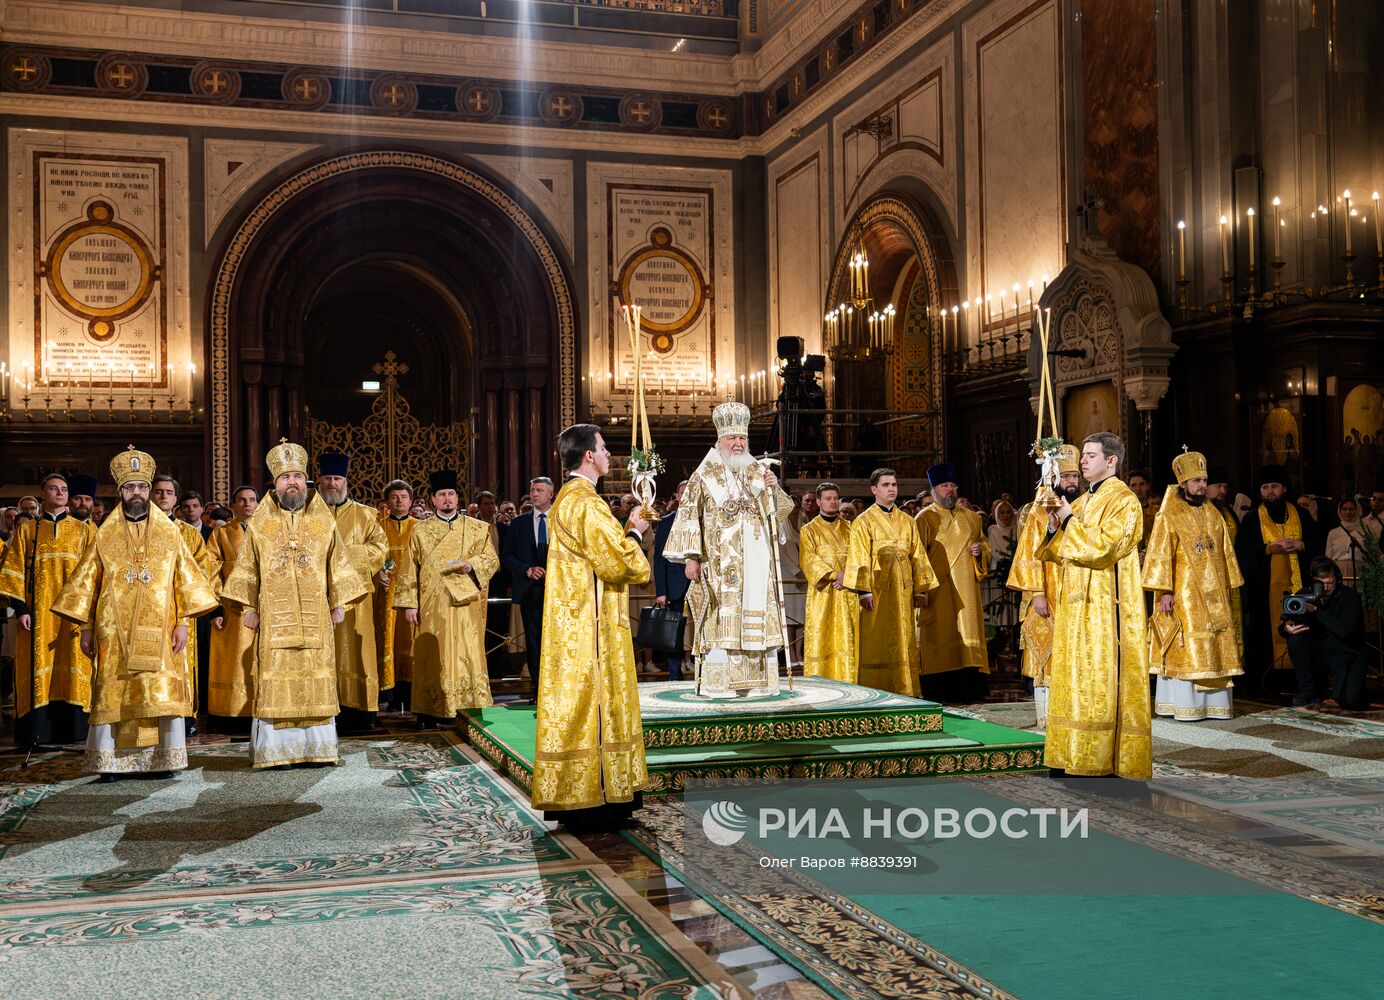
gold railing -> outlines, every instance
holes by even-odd
[[[373,507],[381,497],[383,487],[395,478],[408,482],[418,496],[425,494],[430,472],[449,468],[456,469],[464,497],[469,494],[471,466],[471,422],[465,420],[442,425],[423,425],[411,413],[407,398],[399,391],[398,377],[409,370],[391,350],[374,368],[375,373],[385,376],[380,392],[372,404],[371,414],[360,424],[335,425],[312,417],[309,422],[309,445],[313,456],[330,449],[351,456],[350,487],[354,498]]]

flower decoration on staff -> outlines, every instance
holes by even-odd
[[[1059,476],[1059,459],[1064,443],[1059,431],[1055,411],[1054,395],[1048,361],[1051,309],[1042,309],[1036,315],[1040,346],[1040,381],[1037,405],[1038,424],[1036,438],[1030,454],[1041,469],[1034,503],[1043,509],[1054,509],[1062,505],[1056,493]],[[1051,426],[1049,436],[1044,437],[1044,424],[1045,412]]]
[[[628,466],[632,481],[632,492],[641,502],[641,517],[651,523],[660,519],[653,507],[656,496],[656,475],[664,469],[665,463],[653,445],[645,398],[643,355],[641,348],[641,307],[627,304],[620,307],[630,340],[630,348],[633,361],[633,418],[631,436],[631,453]]]

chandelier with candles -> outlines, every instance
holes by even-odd
[[[869,287],[869,260],[864,248],[863,239],[858,233],[855,239],[855,247],[847,263],[849,278],[848,299],[832,308],[824,317],[823,338],[826,354],[834,361],[881,361],[893,352],[893,336],[896,311],[892,303],[877,309]]]

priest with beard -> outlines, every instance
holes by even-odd
[[[234,570],[222,589],[221,599],[242,605],[242,626],[258,633],[257,665],[254,679],[250,755],[254,769],[334,765],[339,760],[335,718],[340,712],[334,630],[344,620],[347,607],[369,596],[369,586],[355,569],[327,504],[307,489],[307,453],[301,446],[282,440],[265,457],[275,485],[252,515]]]
[[[96,494],[99,484],[96,477],[83,474],[68,476],[69,497],[68,502],[68,513],[78,521],[96,526],[92,521],[92,515]]]
[[[1271,465],[1261,468],[1256,479],[1259,499],[1242,520],[1234,546],[1245,581],[1243,602],[1245,663],[1253,676],[1268,670],[1265,687],[1273,691],[1287,685],[1279,677],[1291,678],[1292,664],[1285,639],[1278,630],[1283,595],[1301,590],[1305,582],[1311,583],[1307,568],[1313,556],[1319,552],[1317,524],[1310,514],[1290,502],[1289,475],[1282,465]]]

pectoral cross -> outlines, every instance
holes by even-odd
[[[147,586],[153,579],[146,567],[142,566],[138,570],[133,566],[129,566],[124,573],[124,578],[127,585],[132,585],[137,582],[142,585]]]

